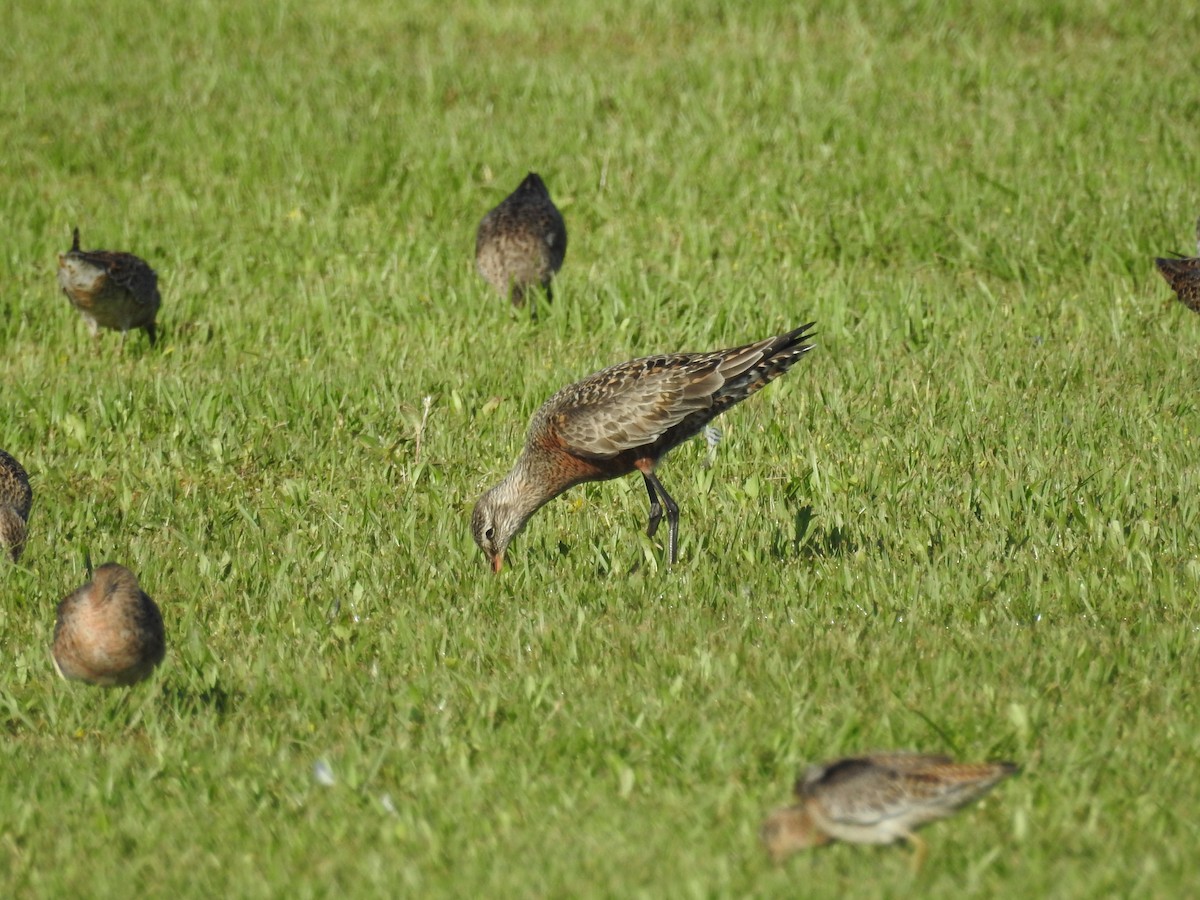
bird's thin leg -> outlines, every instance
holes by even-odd
[[[669,528],[669,544],[668,565],[673,565],[677,562],[678,548],[678,531],[679,509],[676,503],[665,490],[657,477],[652,473],[644,473],[648,488],[652,488],[660,500],[665,510]]]
[[[653,538],[661,521],[663,510],[660,504],[652,482],[651,481],[651,476],[644,474],[644,482],[648,493],[650,504],[649,521],[647,531],[647,536]]]
[[[913,855],[911,863],[912,867],[912,871],[914,875],[919,873],[928,855],[928,847],[926,842],[914,833],[909,832],[905,837],[907,841],[913,848]]]

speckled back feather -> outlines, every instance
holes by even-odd
[[[796,793],[803,799],[818,802],[831,821],[846,825],[867,826],[889,819],[903,818],[909,828],[943,817],[985,793],[1001,780],[1017,770],[1012,762],[961,764],[944,755],[891,753],[844,759],[811,768],[796,785]]]
[[[727,350],[692,354],[685,353],[645,357],[612,366],[557,392],[536,413],[529,428],[529,440],[535,442],[544,431],[554,431],[567,451],[584,458],[608,459],[635,448],[644,448],[646,456],[658,458],[702,430],[707,423],[733,405],[745,399],[788,370],[814,345],[810,344],[812,322],[785,334]]]
[[[0,546],[14,562],[19,561],[24,549],[26,537],[26,528],[33,498],[33,493],[27,473],[18,461],[4,450],[0,450]]]
[[[1156,258],[1155,263],[1158,270],[1183,304],[1194,312],[1200,313],[1200,257],[1183,258]]]

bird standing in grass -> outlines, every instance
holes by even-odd
[[[5,451],[0,450],[0,548],[9,555],[13,562],[18,562],[25,545],[28,518],[32,504],[33,494],[27,474],[19,462]]]
[[[73,244],[71,250],[58,256],[58,282],[63,291],[85,320],[93,337],[98,337],[101,327],[124,332],[139,328],[145,330],[152,347],[156,339],[156,316],[161,304],[156,273],[145,261],[130,253],[101,250],[81,251],[78,228],[73,231]]]
[[[710,420],[789,370],[811,347],[810,323],[785,334],[735,348],[706,353],[684,353],[640,358],[607,368],[556,392],[533,416],[523,450],[509,474],[476,502],[471,523],[473,538],[489,559],[494,572],[500,571],[507,546],[537,509],[572,486],[585,482],[612,479],[637,471],[642,474],[650,502],[648,533],[653,538],[665,510],[669,525],[668,564],[676,562],[678,550],[678,507],[655,475],[655,466],[668,452],[702,430]]]
[[[771,858],[778,863],[796,851],[839,840],[853,843],[888,844],[903,839],[914,847],[913,868],[919,870],[927,854],[926,844],[914,833],[921,825],[950,816],[958,808],[976,799],[1018,769],[1010,762],[956,764],[948,756],[911,753],[883,753],[839,760],[811,767],[794,787],[800,802],[770,814],[760,832]]]
[[[140,588],[137,577],[128,569],[115,563],[107,563],[96,569],[91,580],[66,597],[58,606],[52,653],[56,669],[63,678],[105,687],[132,685],[146,678],[163,660],[165,653],[165,637],[162,617],[154,601]]]
[[[1158,270],[1182,303],[1194,312],[1200,313],[1200,256],[1195,257],[1156,258],[1155,263]],[[1197,253],[1200,254],[1200,221],[1197,221]]]
[[[515,307],[524,304],[527,288],[536,285],[545,288],[547,303],[552,300],[551,281],[562,265],[567,245],[567,235],[564,221],[539,174],[530,172],[515,191],[484,216],[478,227],[476,241],[476,263],[481,276],[502,296],[508,296]],[[536,314],[536,308],[531,307],[531,313]]]

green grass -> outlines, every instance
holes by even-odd
[[[1150,258],[1193,246],[1200,94],[1193,60],[1200,20],[1193,3],[832,3],[805,9],[714,2],[508,4],[16,2],[0,37],[0,385],[0,443],[30,470],[37,496],[22,564],[2,567],[0,881],[7,896],[154,895],[1179,897],[1196,891],[1200,538],[1199,320],[1171,299]],[[538,513],[493,579],[466,527],[474,499],[508,469],[533,409],[560,385],[616,361],[653,352],[713,349],[774,334],[815,318],[820,345],[789,375],[725,416],[716,466],[704,470],[702,441],[678,449],[659,472],[682,508],[682,564],[664,572],[662,541],[645,538],[645,492],[637,478],[576,489]],[[903,849],[836,846],[769,867],[755,831],[807,761],[893,746],[1019,760],[1025,771],[952,821],[929,827],[930,862],[914,883]],[[164,610],[168,660],[149,686],[113,694],[55,680],[47,655],[57,601],[85,579],[84,556],[129,564]],[[552,310],[533,326],[486,290],[471,259],[475,225],[532,168],[544,175],[565,216],[571,240]],[[160,271],[162,344],[106,333],[96,347],[54,282],[55,260],[76,224],[88,246],[136,251]],[[318,760],[334,772],[332,787],[313,778]]]

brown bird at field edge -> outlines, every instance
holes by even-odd
[[[544,182],[537,173],[530,172],[513,193],[485,215],[478,227],[476,241],[476,260],[479,273],[501,296],[508,296],[513,306],[524,304],[528,287],[543,286],[548,304],[553,299],[551,281],[562,266],[567,246],[567,233],[562,215],[553,202]],[[531,303],[531,314],[536,316],[536,307]]]
[[[845,758],[811,767],[794,787],[799,803],[772,812],[761,828],[761,837],[772,859],[778,863],[796,851],[826,844],[835,840],[867,844],[887,844],[904,839],[914,848],[913,868],[918,871],[927,854],[927,846],[914,832],[922,825],[949,816],[959,808],[981,796],[1019,768],[1009,761],[959,765],[946,755],[893,752]]]
[[[684,353],[646,357],[615,365],[556,392],[532,417],[524,448],[509,474],[476,502],[471,521],[472,536],[488,558],[495,573],[500,571],[508,544],[540,507],[575,484],[616,478],[637,471],[642,474],[651,505],[647,533],[652,538],[665,512],[669,525],[668,564],[677,562],[679,508],[654,473],[658,461],[675,447],[700,432],[709,421],[789,370],[810,348],[812,322],[787,333],[735,348],[705,353]]]
[[[101,327],[126,332],[132,329],[144,329],[152,347],[156,339],[156,316],[161,304],[156,273],[145,261],[130,253],[104,250],[84,251],[80,249],[79,229],[74,228],[72,249],[58,256],[58,282],[63,292],[80,313],[93,337],[98,337]]]
[[[163,621],[157,605],[140,587],[137,577],[129,569],[114,563],[106,563],[95,570],[92,579],[62,600],[58,607],[52,652],[55,668],[63,678],[105,687],[132,685],[146,678],[163,660],[165,653],[165,637]]]
[[[24,549],[27,533],[27,524],[33,497],[32,489],[26,472],[19,462],[4,450],[0,450],[0,547],[14,562],[18,561]]]
[[[1182,303],[1194,312],[1200,313],[1200,257],[1181,257],[1175,258],[1156,258],[1155,263],[1158,270]],[[1197,223],[1197,253],[1200,254],[1200,219]]]

